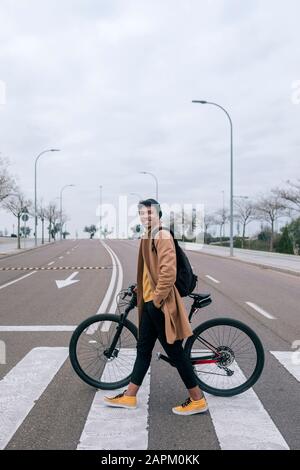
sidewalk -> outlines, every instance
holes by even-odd
[[[234,248],[233,252],[234,254],[232,260],[254,264],[263,267],[270,268],[284,272],[295,274],[300,276],[300,256],[294,255],[275,253],[271,253],[262,251]],[[185,242],[180,242],[180,244],[184,249],[192,251],[198,251],[208,255],[224,257],[226,258],[230,257],[230,248],[193,243]]]
[[[21,247],[19,250],[17,247],[17,240],[16,238],[4,237],[0,237],[0,257],[6,255],[14,254],[23,252],[29,249],[31,249],[35,247],[35,240],[32,238],[27,238],[26,240],[22,238],[20,242],[21,243]],[[37,243],[38,241],[38,246],[43,246],[42,244],[42,240],[38,238]],[[44,245],[51,243],[54,241],[48,242],[48,240],[44,240]]]

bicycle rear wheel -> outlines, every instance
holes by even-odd
[[[74,331],[71,338],[69,346],[69,355],[71,363],[75,371],[82,380],[95,388],[107,390],[120,388],[126,386],[129,382],[136,356],[137,332],[135,325],[126,319],[122,321],[120,316],[113,314],[99,314],[91,317],[82,322]],[[119,332],[120,334],[113,349],[111,347],[115,337]]]
[[[222,396],[233,396],[244,392],[255,384],[262,372],[264,365],[264,351],[260,340],[254,331],[242,322],[227,318],[219,318],[207,321],[197,327],[194,331],[194,335],[188,338],[185,346],[185,350],[193,365],[195,374],[199,385],[201,389],[213,395]]]

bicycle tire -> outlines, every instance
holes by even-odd
[[[184,350],[190,359],[192,346],[196,338],[202,333],[212,327],[223,325],[233,326],[241,330],[250,337],[256,350],[257,360],[255,368],[251,376],[242,384],[231,389],[222,389],[209,386],[198,377],[196,373],[194,373],[200,388],[207,393],[217,396],[229,397],[243,393],[254,385],[259,378],[263,370],[265,356],[262,344],[256,333],[248,326],[240,321],[229,318],[218,318],[209,320],[201,324],[193,330],[193,335],[187,339]]]
[[[98,381],[88,376],[84,371],[80,365],[77,355],[77,344],[81,334],[86,328],[90,326],[94,323],[101,321],[108,321],[113,322],[120,323],[121,320],[119,315],[106,313],[108,314],[98,314],[90,317],[85,320],[77,326],[72,335],[70,340],[69,347],[69,356],[71,364],[74,370],[77,374],[83,381],[89,385],[98,389],[111,390],[123,387],[127,385],[130,381],[131,374],[124,379],[109,384]],[[131,322],[128,319],[123,320],[124,327],[128,328],[133,335],[137,342],[137,329],[135,325]]]

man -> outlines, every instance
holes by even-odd
[[[175,285],[176,277],[176,251],[174,241],[169,231],[164,229],[157,230],[161,225],[160,219],[162,215],[159,203],[153,199],[148,199],[139,202],[138,208],[141,221],[145,228],[145,233],[141,239],[138,256],[137,279],[137,302],[139,317],[139,324],[137,350],[137,355],[132,374],[130,383],[124,392],[113,397],[104,397],[104,403],[110,406],[134,409],[138,406],[136,396],[149,367],[155,342],[158,339],[169,357],[176,367],[189,393],[189,397],[182,405],[172,408],[173,413],[181,415],[190,415],[204,412],[209,408],[202,392],[197,384],[192,365],[185,353],[182,346],[183,339],[192,335],[192,331],[183,301]],[[153,250],[152,240],[154,240],[156,250]]]

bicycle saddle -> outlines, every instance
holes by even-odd
[[[189,294],[189,297],[199,300],[200,301],[208,298],[212,295],[209,293],[191,293],[193,294]]]

